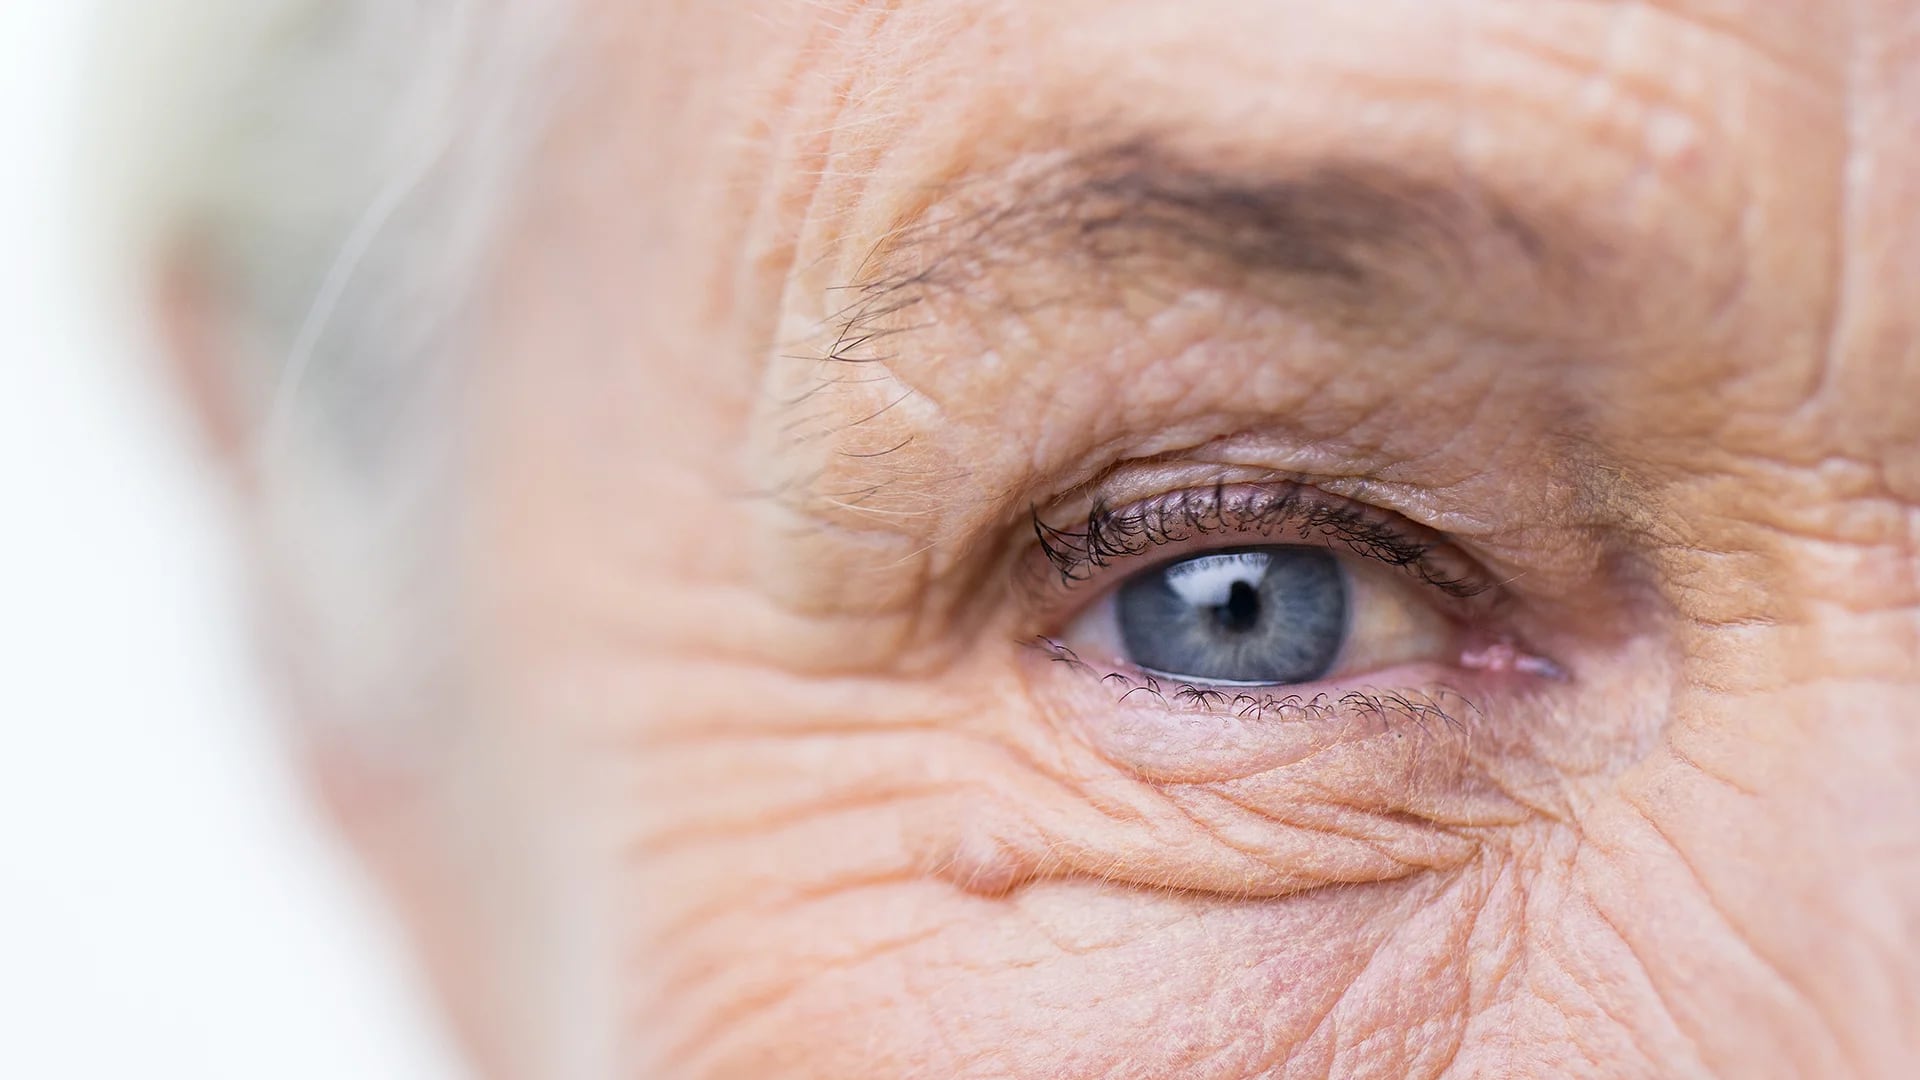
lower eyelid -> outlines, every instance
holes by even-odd
[[[1110,751],[1116,761],[1157,779],[1197,782],[1225,779],[1287,763],[1287,754],[1309,755],[1350,737],[1444,732],[1463,748],[1471,732],[1497,722],[1479,702],[1487,698],[1537,709],[1540,695],[1569,682],[1574,675],[1553,659],[1519,650],[1504,640],[1472,639],[1456,668],[1423,661],[1358,678],[1335,676],[1312,683],[1286,686],[1205,685],[1141,670],[1115,671],[1088,663],[1062,643],[1043,636],[1026,643],[1020,663],[1037,711]],[[1509,742],[1511,730],[1493,733],[1493,742]]]
[[[1477,729],[1490,722],[1481,705],[1462,692],[1446,688],[1442,670],[1419,664],[1383,674],[1401,685],[1432,687],[1425,691],[1348,687],[1292,693],[1283,687],[1267,694],[1207,692],[1162,681],[1158,685],[1077,669],[1057,651],[1043,647],[1029,651],[1031,687],[1044,716],[1114,766],[1144,782],[1160,785],[1252,785],[1272,795],[1286,785],[1306,784],[1295,800],[1324,801],[1327,797],[1367,813],[1413,816],[1440,825],[1501,825],[1525,820],[1533,811],[1507,795],[1476,758],[1488,741]]]

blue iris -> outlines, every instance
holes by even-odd
[[[1116,601],[1119,629],[1129,660],[1143,669],[1166,676],[1213,683],[1278,684],[1305,682],[1324,676],[1336,660],[1348,631],[1348,584],[1336,557],[1326,549],[1294,546],[1264,546],[1213,552],[1185,559],[1135,576],[1120,588]]]

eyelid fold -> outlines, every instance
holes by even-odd
[[[1025,573],[1048,592],[1054,607],[1062,606],[1094,577],[1154,558],[1165,558],[1174,547],[1194,556],[1211,548],[1256,543],[1318,545],[1341,550],[1404,573],[1446,597],[1467,615],[1495,605],[1503,596],[1493,579],[1439,534],[1385,510],[1293,480],[1188,487],[1141,499],[1117,508],[1094,500],[1080,525],[1052,526],[1037,508],[1031,518],[1036,544],[1023,562]]]

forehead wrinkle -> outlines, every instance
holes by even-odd
[[[1384,322],[1432,315],[1433,301],[1467,292],[1495,259],[1522,264],[1520,273],[1532,282],[1572,283],[1564,268],[1578,263],[1578,230],[1569,222],[1534,223],[1476,183],[1439,183],[1391,163],[1339,158],[1312,159],[1284,170],[1252,170],[1198,161],[1148,137],[1133,137],[1086,153],[1030,158],[942,183],[867,243],[847,279],[828,287],[827,311],[790,360],[871,366],[881,379],[899,356],[897,338],[959,315],[1017,314],[1031,298],[995,279],[1002,270],[1016,278],[1050,266],[1057,281],[1158,278],[1256,293],[1264,287],[1310,291],[1310,313],[1324,320],[1330,312]],[[811,403],[821,388],[846,382],[844,371],[816,381],[789,404]],[[944,303],[936,315],[928,300],[957,298],[961,313]]]
[[[1162,257],[1209,246],[1233,255],[1206,268],[1220,274],[1264,265],[1295,273],[1242,276],[1319,281],[1315,301],[1339,303],[1419,282],[1428,296],[1485,271],[1490,260],[1471,260],[1475,242],[1491,238],[1531,274],[1579,289],[1582,263],[1630,276],[1613,229],[1594,226],[1568,243],[1568,214],[1553,179],[1516,169],[1509,202],[1471,180],[1472,164],[1422,160],[1421,146],[1394,149],[1371,161],[1361,152],[1340,160],[1286,161],[1278,139],[1214,141],[1197,115],[1170,124],[1164,111],[1117,104],[1104,123],[1089,121],[1086,87],[1074,96],[1027,106],[1020,114],[1047,119],[975,131],[958,100],[982,95],[972,89],[947,94],[925,125],[894,108],[888,120],[938,133],[900,161],[891,152],[854,162],[832,216],[851,229],[846,242],[808,245],[822,258],[825,281],[808,274],[810,287],[858,285],[863,302],[883,291],[922,287],[922,292],[981,285],[982,271],[1038,253],[1083,255],[1075,269],[1137,259],[1146,247]],[[967,55],[931,31],[951,4],[904,4],[918,18],[893,20],[862,55],[887,59],[869,79],[889,86],[914,87],[928,70],[943,70]],[[1105,146],[1076,154],[1031,153],[1033,147]],[[1679,22],[1670,11],[1692,4],[1660,4],[1656,19]],[[869,187],[889,190],[876,206],[860,193]],[[1142,121],[1161,126],[1157,139],[1139,137]],[[1184,156],[1169,149],[1177,143],[1199,150]],[[1453,280],[1412,271],[1453,271]],[[1392,199],[1349,197],[1370,190]],[[815,308],[815,317],[852,317]],[[984,14],[960,22],[994,24]],[[998,33],[1027,25],[1012,19]]]

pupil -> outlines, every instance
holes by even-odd
[[[1222,629],[1231,633],[1246,633],[1255,627],[1261,612],[1261,603],[1258,591],[1252,584],[1244,580],[1237,580],[1231,585],[1225,603],[1215,607],[1215,614]]]

